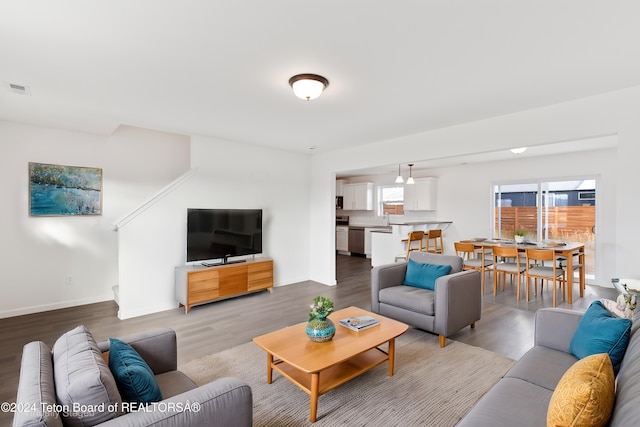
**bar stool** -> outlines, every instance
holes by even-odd
[[[409,232],[407,242],[407,248],[405,256],[405,260],[409,260],[409,255],[411,251],[416,250],[422,251],[423,247],[424,231],[418,230]],[[413,242],[418,242],[418,247],[413,246]]]
[[[444,246],[443,247],[442,229],[433,229],[427,231],[426,247],[425,250],[427,252],[442,254]],[[433,242],[433,248],[431,248],[431,242]]]

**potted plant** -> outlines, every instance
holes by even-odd
[[[333,311],[334,305],[332,300],[323,296],[318,296],[314,298],[313,304],[310,305],[309,320],[307,324],[306,333],[311,340],[315,342],[323,342],[330,341],[335,334],[336,329],[334,323],[328,317]]]
[[[515,232],[514,237],[516,243],[520,243],[524,242],[524,239],[526,234],[526,230],[522,229],[519,229]]]

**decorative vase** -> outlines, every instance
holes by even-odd
[[[306,332],[310,340],[314,342],[326,342],[331,340],[335,334],[336,329],[334,323],[328,318],[322,316],[318,316],[318,317],[309,321],[306,328]]]

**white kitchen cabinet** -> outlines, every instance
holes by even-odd
[[[415,178],[415,184],[404,184],[404,211],[436,211],[436,187],[437,179],[433,177],[428,177],[424,178]]]
[[[373,183],[356,183],[352,184],[345,184],[343,187],[343,210],[373,210]]]
[[[345,180],[336,180],[336,196],[344,196],[344,185],[345,185],[347,181]]]
[[[348,226],[336,226],[336,251],[347,252],[348,250]]]

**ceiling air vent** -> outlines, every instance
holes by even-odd
[[[31,95],[30,87],[25,85],[21,85],[13,83],[9,83],[9,89],[13,92],[22,95]]]

